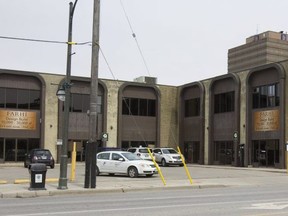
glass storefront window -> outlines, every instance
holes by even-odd
[[[27,139],[18,139],[17,142],[17,161],[24,161],[25,157],[26,152],[27,154],[27,148],[28,150],[27,146],[28,142],[27,144]]]
[[[280,155],[279,148],[279,140],[254,140],[252,143],[253,146],[252,151],[252,162],[258,165],[259,166],[275,166],[275,164],[279,163],[279,153]]]
[[[4,139],[2,138],[0,138],[0,161],[4,160]]]
[[[253,88],[252,105],[254,109],[259,108],[263,108],[279,106],[280,104],[280,100],[279,83],[275,83],[277,84],[274,84],[262,86],[255,87]]]
[[[5,161],[16,161],[16,139],[6,139],[5,142]]]

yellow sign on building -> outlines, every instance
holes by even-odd
[[[280,118],[279,120],[280,115],[279,114],[279,110],[271,110],[267,111],[263,111],[255,112],[254,115],[254,130],[257,131],[270,131],[279,130],[279,126]]]
[[[31,130],[35,130],[36,128],[36,112],[18,111],[14,111],[0,110],[0,129],[14,129]]]

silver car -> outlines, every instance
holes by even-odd
[[[183,166],[183,162],[180,155],[175,149],[171,148],[156,148],[153,150],[153,154],[154,152],[156,162],[161,164],[162,166],[175,165]]]

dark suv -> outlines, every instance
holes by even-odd
[[[53,169],[55,165],[55,162],[53,157],[51,153],[48,149],[34,149],[29,152],[29,153],[25,155],[24,166],[25,168],[29,167],[32,163],[43,163],[47,165],[45,166],[49,166]]]

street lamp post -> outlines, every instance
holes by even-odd
[[[78,0],[75,0],[74,5],[72,1],[69,4],[69,21],[68,32],[67,53],[66,79],[64,83],[61,90],[60,88],[57,93],[57,97],[62,96],[62,101],[64,96],[60,94],[60,90],[65,91],[64,112],[63,124],[62,131],[62,144],[61,148],[60,165],[60,175],[58,185],[58,189],[67,189],[67,158],[68,158],[67,154],[68,140],[69,118],[70,98],[70,91],[71,83],[70,79],[71,73],[71,67],[72,45],[72,28],[74,11]]]

